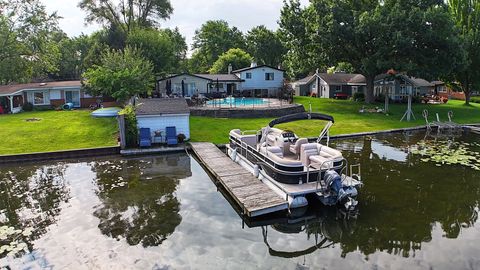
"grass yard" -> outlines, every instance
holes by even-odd
[[[84,110],[78,110],[74,111],[49,111],[27,112],[11,115],[0,115],[0,155],[41,152],[97,147],[112,146],[117,145],[117,122],[115,118],[94,118],[90,116],[90,111]],[[25,121],[36,117],[41,121]]]
[[[413,104],[413,110],[417,121],[405,122],[399,122],[408,106],[405,104],[390,104],[390,111],[388,115],[375,113],[358,113],[364,104],[360,102],[345,100],[322,99],[305,97],[296,97],[294,102],[302,104],[308,110],[310,102],[312,105],[312,111],[331,115],[335,118],[335,123],[331,130],[331,134],[344,134],[360,132],[375,131],[424,125],[426,124],[422,116],[422,110],[427,109],[430,115],[430,121],[434,121],[435,113],[439,113],[441,121],[448,120],[447,115],[448,111],[453,111],[454,115],[453,120],[458,123],[480,123],[480,104],[473,104],[469,106],[464,105],[463,101],[451,100],[446,104],[436,105]],[[191,117],[190,123],[191,127],[191,141],[208,141],[216,143],[227,143],[229,130],[237,128],[244,130],[257,130],[267,125],[271,118],[251,119],[224,119],[201,117]],[[314,137],[318,136],[324,124],[320,121],[300,121],[281,125],[278,126],[283,129],[287,128],[292,130],[300,136],[309,137]],[[383,108],[383,103],[365,106],[372,109],[376,106]]]

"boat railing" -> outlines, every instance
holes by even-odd
[[[258,132],[258,130],[245,130],[244,132],[243,130],[241,134],[244,135],[250,135],[255,134],[255,136]]]

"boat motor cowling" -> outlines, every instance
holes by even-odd
[[[337,202],[343,205],[350,201],[350,198],[357,196],[357,192],[356,188],[352,187],[343,187],[342,183],[342,179],[341,177],[336,171],[332,170],[328,170],[325,174],[324,179],[326,185],[331,192],[335,194],[337,198]]]

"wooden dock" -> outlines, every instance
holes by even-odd
[[[218,181],[242,209],[244,214],[250,217],[258,216],[283,210],[288,209],[288,202],[282,198],[244,168],[230,159],[230,158],[212,143],[191,143],[191,147],[195,154],[207,169]]]

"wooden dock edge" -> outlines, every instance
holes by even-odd
[[[285,210],[288,210],[288,203],[286,202],[282,204],[248,211],[241,201],[236,197],[232,189],[224,184],[221,180],[220,182],[221,177],[214,169],[210,167],[206,161],[202,157],[197,148],[195,148],[195,144],[206,144],[204,143],[200,143],[189,143],[190,148],[193,152],[197,158],[202,164],[201,165],[214,177],[216,183],[220,183],[222,187],[235,202],[242,210],[243,214],[249,217],[256,217],[268,214]],[[216,145],[212,144],[211,145],[216,148],[220,151],[220,149]],[[245,173],[252,174],[245,170]],[[230,158],[225,155],[225,157]]]

